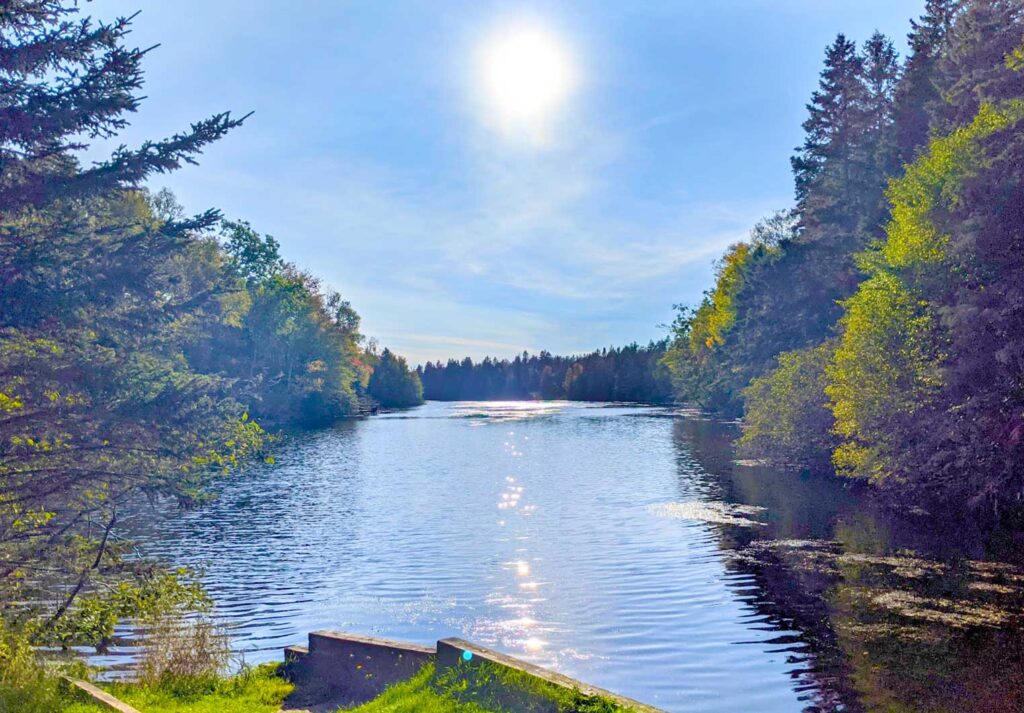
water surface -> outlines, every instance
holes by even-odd
[[[429,403],[425,406],[287,438],[277,449],[275,464],[254,467],[217,483],[218,499],[192,512],[145,512],[134,523],[148,553],[204,569],[204,579],[247,662],[280,659],[282,646],[303,641],[308,630],[327,628],[427,643],[449,636],[462,636],[672,711],[771,712],[849,710],[1016,711],[1024,688],[1024,643],[1019,618],[1024,575],[1011,564],[990,561],[968,538],[898,524],[836,481],[738,464],[730,446],[736,428],[667,409],[579,403]]]

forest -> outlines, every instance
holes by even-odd
[[[357,309],[313,274],[285,258],[276,238],[214,208],[190,215],[170,191],[148,189],[163,175],[199,161],[205,148],[243,129],[250,117],[218,112],[169,137],[127,146],[116,141],[142,103],[144,51],[129,42],[132,17],[105,23],[83,15],[85,4],[64,0],[20,0],[0,6],[0,539],[0,675],[10,691],[37,675],[25,662],[37,646],[107,645],[119,620],[175,609],[192,611],[209,604],[194,576],[147,560],[118,533],[130,503],[147,500],[191,508],[209,498],[209,482],[250,462],[273,462],[273,444],[285,430],[328,426],[342,419],[435,400],[546,399],[691,404],[744,425],[739,445],[747,458],[870,484],[883,501],[908,512],[1024,528],[1024,5],[1018,0],[927,0],[925,12],[910,24],[908,55],[900,59],[891,40],[877,32],[859,44],[841,33],[827,48],[819,86],[808,102],[804,141],[792,158],[796,204],[765,217],[717,262],[713,285],[695,307],[680,306],[667,339],[564,357],[542,353],[410,366],[405,358],[363,336]],[[85,162],[84,152],[108,144],[116,146],[103,161]]]
[[[804,141],[791,160],[796,190],[795,207],[769,216],[719,260],[715,284],[696,308],[679,310],[666,358],[677,397],[716,412],[745,419],[741,447],[753,457],[870,482],[892,504],[921,511],[967,513],[991,522],[1020,519],[1024,502],[1024,72],[1024,8],[1018,0],[928,0],[924,15],[911,23],[908,55],[901,63],[891,41],[877,32],[860,45],[840,33],[827,48],[819,85],[807,106]]]
[[[124,506],[134,498],[168,499],[186,506],[202,500],[209,479],[257,457],[270,458],[267,446],[281,427],[322,425],[376,408],[420,404],[423,388],[404,360],[364,339],[354,307],[309,273],[282,258],[277,241],[243,221],[225,220],[216,209],[189,216],[168,191],[150,192],[143,182],[197,161],[204,148],[241,127],[247,118],[218,113],[169,138],[116,148],[107,160],[85,165],[77,156],[92,142],[114,140],[140,105],[145,52],[127,45],[130,17],[107,24],[80,15],[78,3],[41,0],[5,4],[0,11],[0,300],[0,596],[3,631],[19,631],[35,644],[104,643],[118,618],[175,602],[195,602],[199,591],[179,577],[133,555],[133,547],[117,535]]]
[[[427,399],[444,401],[465,400],[563,399],[585,401],[617,401],[660,404],[671,402],[673,395],[668,370],[662,363],[667,345],[667,340],[642,346],[635,343],[620,348],[612,347],[581,356],[554,356],[546,352],[533,356],[525,352],[512,360],[487,358],[475,364],[468,356],[461,361],[451,359],[445,364],[429,362],[417,369]]]

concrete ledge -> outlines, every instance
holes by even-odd
[[[411,678],[426,664],[434,660],[435,648],[415,644],[330,631],[317,631],[309,634],[309,648],[296,646],[286,648],[287,674],[296,684],[296,693],[300,694],[303,704],[314,704],[328,700],[337,705],[357,705],[376,698],[387,686]]]
[[[302,645],[291,645],[284,648],[284,661],[279,670],[281,676],[288,681],[295,681],[301,673],[303,663],[309,655],[308,648]]]
[[[369,657],[375,656],[421,657],[425,663],[436,654],[436,648],[412,643],[326,630],[321,630],[309,633],[309,645],[307,650],[311,657],[342,652],[348,655],[364,653]]]
[[[291,645],[284,648],[284,655],[286,661],[303,659],[309,652],[308,646],[298,645]]]
[[[485,663],[524,675],[538,682],[573,692],[585,698],[599,696],[610,700],[627,710],[645,713],[663,713],[658,709],[639,702],[555,672],[458,638],[449,638],[437,642],[436,672],[438,676],[446,675],[466,679],[474,700],[485,706],[489,703],[508,709],[533,713],[559,713],[557,704],[534,691],[513,688],[485,676],[475,675],[480,666]]]
[[[118,713],[140,713],[137,709],[117,699],[108,693],[97,687],[87,682],[80,680],[67,677],[63,677],[63,680],[69,688],[77,692],[82,696],[101,706],[109,709]]]

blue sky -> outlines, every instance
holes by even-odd
[[[229,218],[243,218],[279,239],[285,257],[308,269],[352,302],[363,317],[364,332],[416,362],[451,357],[511,356],[525,349],[569,353],[663,336],[675,303],[695,303],[711,283],[714,260],[728,244],[742,238],[759,217],[792,203],[788,157],[800,141],[806,103],[816,84],[824,48],[839,30],[861,42],[876,28],[893,37],[902,54],[909,18],[921,13],[919,0],[718,0],[714,2],[388,2],[95,0],[86,11],[107,18],[140,10],[132,40],[138,45],[162,44],[146,58],[146,102],[120,140],[130,144],[171,134],[216,111],[255,112],[244,126],[207,151],[200,164],[154,180],[153,187],[170,187],[190,212],[218,206]],[[487,39],[523,22],[546,29],[570,58],[576,80],[572,91],[538,132],[499,130],[480,98],[479,64]]]

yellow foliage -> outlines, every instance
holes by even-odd
[[[24,406],[23,402],[17,397],[6,393],[0,392],[0,412],[10,412],[22,409]]]
[[[905,175],[892,181],[886,194],[892,205],[887,237],[878,250],[862,257],[860,263],[872,274],[845,303],[842,340],[826,371],[830,382],[826,390],[835,419],[835,432],[845,440],[834,452],[834,465],[843,474],[877,480],[887,476],[893,417],[926,407],[931,396],[941,387],[940,369],[946,339],[933,308],[914,278],[923,269],[935,276],[950,279],[947,250],[950,239],[934,222],[938,210],[954,208],[962,182],[975,171],[982,169],[980,140],[1024,118],[1024,101],[1014,100],[995,105],[983,105],[974,121],[944,137],[933,139],[927,151],[907,168]]]
[[[1005,61],[1006,66],[1011,70],[1019,72],[1024,71],[1024,44],[1007,54]]]
[[[1024,117],[1024,102],[1015,100],[998,106],[983,105],[974,121],[945,137],[934,139],[925,153],[907,168],[905,175],[892,181],[887,192],[891,207],[891,219],[887,227],[887,238],[882,247],[882,253],[890,268],[904,269],[917,265],[942,262],[950,236],[942,234],[933,222],[931,215],[938,205],[953,205],[956,199],[955,192],[967,175],[978,166],[979,140]]]
[[[735,322],[735,298],[742,284],[742,272],[750,256],[751,246],[746,243],[738,243],[730,248],[719,264],[717,270],[715,287],[694,314],[690,336],[691,350],[696,352],[702,347],[711,349],[724,343],[726,334]]]

